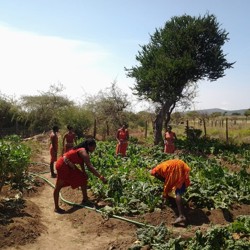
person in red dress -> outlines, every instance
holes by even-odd
[[[53,126],[52,131],[50,134],[50,167],[51,177],[54,178],[56,177],[56,175],[54,171],[54,164],[57,160],[58,146],[58,134],[59,130],[58,126]]]
[[[175,149],[175,140],[177,140],[176,134],[173,132],[172,131],[172,127],[170,126],[168,126],[165,134],[164,141],[164,152],[167,153],[174,153]]]
[[[120,129],[118,129],[116,136],[117,142],[118,142],[116,146],[116,155],[126,156],[127,146],[128,148],[129,133],[127,127],[129,127],[125,124],[124,123]]]
[[[76,135],[73,131],[73,127],[69,125],[67,126],[68,132],[64,135],[63,140],[63,151],[62,153],[68,152],[69,150],[73,148],[76,143]]]
[[[95,169],[90,160],[89,152],[90,154],[96,149],[96,144],[95,139],[89,138],[84,141],[76,146],[71,150],[67,152],[57,160],[56,165],[57,175],[57,179],[54,191],[54,203],[55,207],[54,211],[58,213],[64,213],[65,211],[59,207],[59,196],[60,190],[64,187],[69,186],[73,189],[81,187],[82,194],[83,198],[82,203],[86,203],[88,201],[87,190],[87,183],[88,177],[85,170],[85,165],[87,166],[88,170],[101,180],[103,183],[107,183],[107,181],[104,176],[103,176]],[[77,167],[76,164],[80,164],[80,168]]]

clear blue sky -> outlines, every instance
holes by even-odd
[[[233,69],[226,70],[226,76],[214,82],[199,82],[198,95],[192,109],[219,108],[231,110],[250,108],[250,73],[249,69],[250,47],[250,21],[249,17],[250,7],[250,0],[175,0],[129,0],[125,1],[113,0],[0,0],[0,84],[1,82],[0,93],[10,96],[34,95],[47,90],[51,84],[62,83],[65,87],[64,94],[73,100],[80,101],[87,95],[94,95],[110,86],[112,81],[116,81],[118,88],[132,96],[131,88],[134,84],[134,79],[126,77],[124,67],[130,68],[136,65],[135,57],[140,50],[140,46],[149,43],[150,34],[154,33],[156,28],[162,27],[171,17],[186,14],[194,16],[204,15],[207,13],[215,15],[222,28],[228,32],[230,39],[223,48],[229,62],[236,62]],[[144,109],[138,104],[137,109]]]

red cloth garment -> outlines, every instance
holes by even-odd
[[[61,156],[56,163],[57,177],[59,179],[64,181],[65,185],[63,186],[70,186],[74,189],[81,186],[86,185],[87,185],[87,180],[88,178],[86,172],[79,169],[78,168],[74,169],[70,168],[64,161],[63,156]],[[84,160],[80,157],[78,153],[79,151],[85,149],[83,148],[79,148],[77,149],[73,149],[64,154],[64,156],[68,159],[74,164],[78,164],[82,165],[84,164]]]
[[[50,157],[50,162],[53,162],[57,161],[58,144],[58,138],[57,133],[52,132],[50,135],[50,153],[51,159]]]
[[[73,132],[65,134],[64,139],[65,139],[64,152],[67,152],[74,147],[74,142],[76,137],[75,133],[71,133]]]
[[[170,131],[172,132],[166,132],[165,135],[165,139],[164,152],[167,153],[174,153],[175,149],[175,143],[174,145],[175,136],[176,136],[174,132]]]
[[[165,178],[163,194],[164,197],[168,197],[171,192],[175,192],[176,189],[180,189],[184,183],[186,188],[190,185],[189,172],[190,174],[190,167],[184,162],[181,160],[175,159],[173,160],[168,160],[161,163],[151,170],[151,174],[154,175],[156,174],[164,178]]]
[[[126,156],[126,153],[128,145],[127,139],[128,137],[128,131],[127,129],[123,130],[125,129],[120,129],[119,128],[117,137],[120,141],[116,146],[116,155],[121,154],[119,155]]]

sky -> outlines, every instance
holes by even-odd
[[[249,68],[250,48],[250,16],[250,0],[228,0],[224,1],[216,0],[128,0],[124,1],[116,0],[0,0],[0,94],[18,98],[24,95],[38,95],[42,92],[47,92],[51,85],[63,84],[64,88],[63,94],[71,100],[81,103],[88,96],[94,96],[100,91],[105,91],[114,81],[119,89],[133,99],[133,106],[136,111],[147,109],[149,104],[137,102],[130,89],[136,84],[135,79],[127,77],[124,68],[131,68],[137,65],[136,56],[141,49],[140,45],[145,45],[149,43],[151,35],[173,17],[185,14],[198,17],[206,15],[207,13],[215,15],[222,28],[228,32],[229,41],[222,47],[228,62],[235,62],[234,67],[225,71],[225,76],[214,82],[198,81],[198,93],[190,110],[217,108],[229,110],[250,109],[250,72]]]

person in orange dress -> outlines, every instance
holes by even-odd
[[[94,167],[90,161],[89,153],[91,153],[96,149],[96,144],[95,139],[89,138],[84,141],[76,146],[71,150],[67,152],[57,160],[56,165],[57,175],[57,179],[54,191],[54,203],[55,207],[54,211],[58,213],[64,213],[65,211],[59,207],[59,196],[60,190],[64,187],[69,186],[73,189],[81,187],[82,194],[83,198],[82,203],[86,203],[88,201],[87,190],[87,183],[88,177],[85,171],[85,165],[87,166],[88,170],[96,176],[104,183],[108,182],[107,181],[104,176],[101,175]],[[77,167],[76,164],[80,164],[80,168]]]
[[[58,126],[53,126],[52,131],[50,134],[50,167],[51,177],[54,178],[56,177],[56,175],[54,171],[54,164],[57,160],[58,146],[58,134],[59,130]]]
[[[184,161],[177,159],[168,160],[161,163],[155,167],[150,171],[150,174],[163,182],[164,182],[164,187],[162,196],[164,201],[170,197],[174,198],[178,209],[179,217],[175,220],[174,225],[181,223],[186,223],[186,218],[184,215],[182,200],[182,195],[186,190],[186,189],[190,184],[189,174],[191,169]]]
[[[127,127],[129,127],[125,124],[124,123],[120,129],[118,129],[116,136],[117,141],[116,150],[116,155],[121,155],[122,157],[126,156],[127,146],[128,148],[129,133]]]
[[[69,150],[73,148],[75,143],[76,143],[76,135],[73,131],[73,127],[69,125],[67,126],[68,132],[64,135],[63,140],[63,151],[62,153],[68,152]]]
[[[165,134],[164,141],[164,152],[167,153],[174,153],[175,149],[175,140],[177,140],[176,134],[173,132],[172,131],[172,127],[170,126],[168,126]]]

